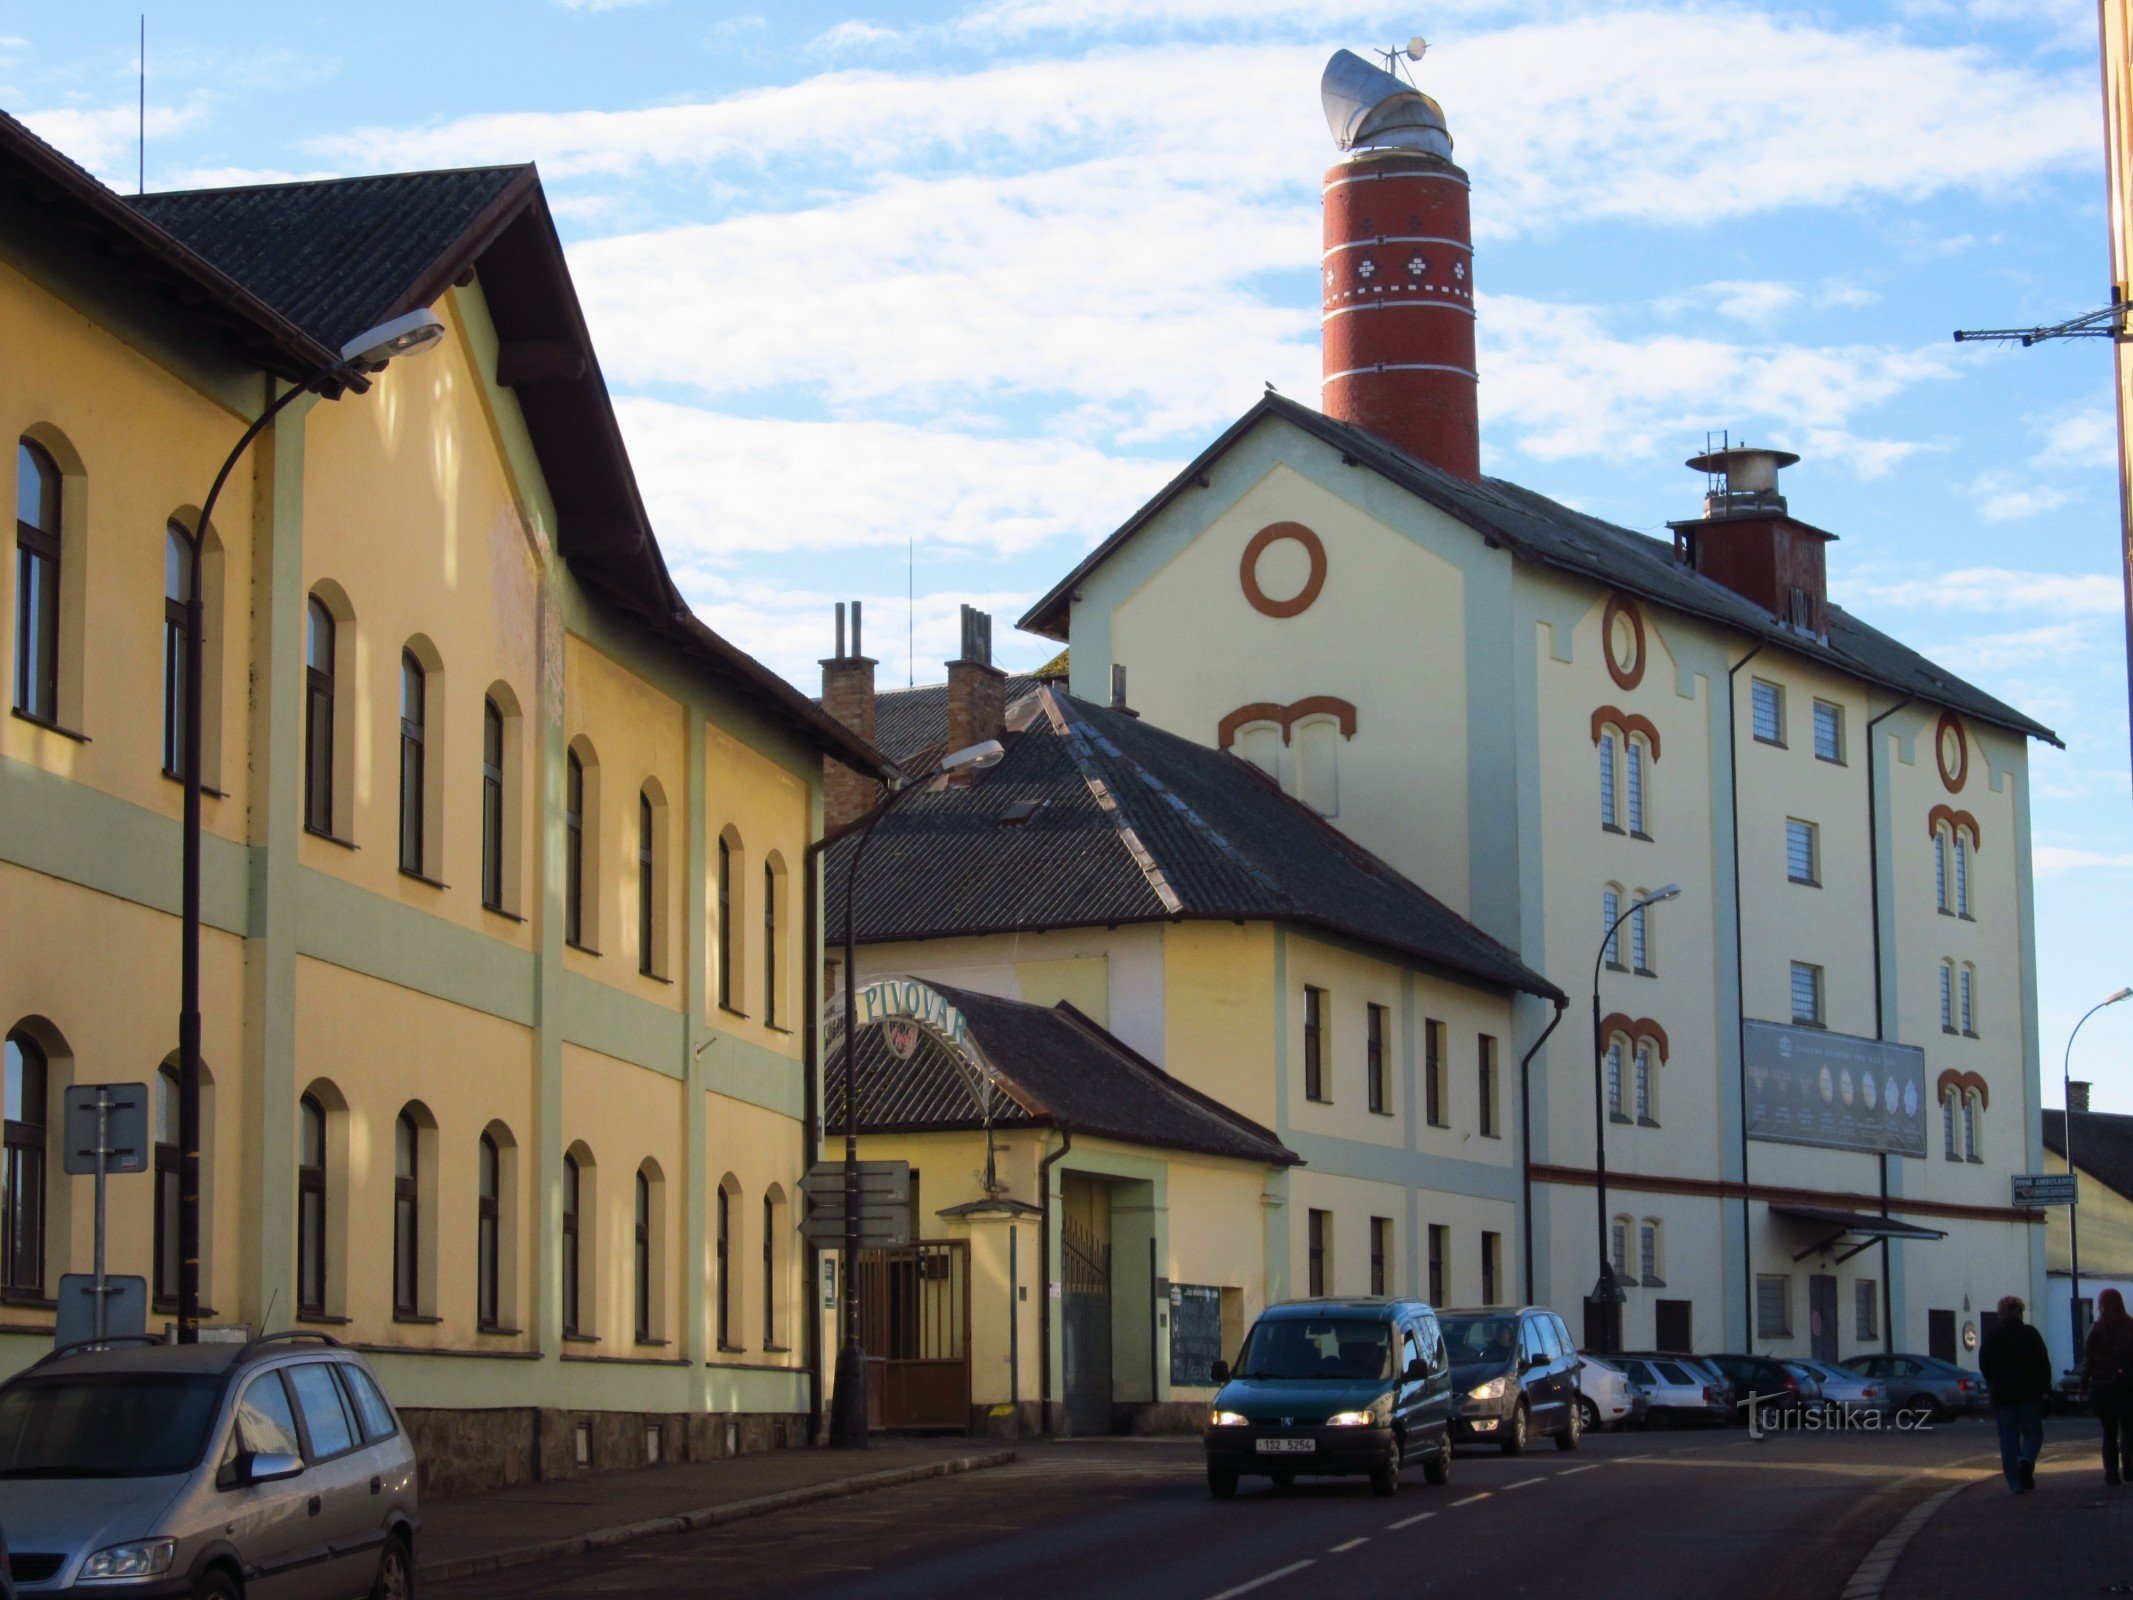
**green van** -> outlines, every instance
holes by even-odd
[[[1281,1488],[1300,1476],[1367,1476],[1375,1494],[1394,1494],[1404,1465],[1420,1462],[1431,1485],[1447,1482],[1451,1464],[1451,1377],[1444,1340],[1433,1308],[1419,1301],[1357,1298],[1295,1301],[1268,1307],[1248,1333],[1233,1373],[1224,1361],[1212,1368],[1218,1389],[1205,1437],[1208,1485],[1215,1497],[1229,1498],[1244,1476],[1265,1476]]]

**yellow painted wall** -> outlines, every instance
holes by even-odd
[[[1185,923],[1166,930],[1164,949],[1166,1071],[1268,1128],[1277,1123],[1276,1088],[1269,1047],[1275,1033],[1275,930],[1268,924]]]
[[[706,1020],[779,1054],[798,1057],[802,971],[795,958],[804,906],[804,851],[808,835],[808,782],[715,725],[706,739],[706,906],[710,924],[703,987]],[[717,966],[719,947],[716,841],[723,835],[730,841],[736,962],[728,1006],[721,1006]],[[777,867],[779,951],[775,969],[775,995],[768,993],[771,970],[765,962],[765,867]]]
[[[704,1277],[711,1300],[703,1346],[712,1365],[761,1364],[797,1369],[803,1364],[807,1281],[806,1249],[797,1232],[805,1210],[798,1197],[797,1175],[803,1170],[802,1128],[796,1121],[721,1094],[707,1092],[708,1144]],[[721,1184],[731,1189],[729,1254],[732,1297],[728,1348],[719,1348],[715,1336],[715,1305],[721,1290],[715,1262],[715,1196]],[[765,1330],[765,1198],[774,1195],[780,1203],[768,1289],[774,1321]]]
[[[566,1043],[563,1052],[563,1124],[566,1151],[581,1146],[593,1157],[591,1215],[580,1214],[581,1248],[589,1242],[594,1268],[584,1285],[580,1333],[598,1341],[600,1354],[619,1356],[678,1356],[684,1352],[682,1214],[684,1088],[678,1081],[625,1061]],[[653,1315],[652,1345],[637,1341],[634,1324],[634,1179],[648,1161],[662,1180],[658,1215],[664,1234],[655,1271],[659,1291]]]

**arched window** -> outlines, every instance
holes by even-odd
[[[1619,830],[1616,779],[1616,734],[1611,730],[1604,730],[1598,740],[1600,818],[1603,828]]]
[[[18,442],[15,706],[26,715],[51,724],[59,720],[60,608],[62,534],[61,473],[47,450],[25,437]]]
[[[187,603],[192,581],[192,538],[183,525],[172,519],[166,526],[164,659],[165,671],[163,769],[167,775],[183,778],[185,770],[185,647],[189,624]]]
[[[733,1272],[733,1204],[735,1188],[730,1177],[721,1183],[717,1191],[715,1205],[714,1263],[717,1279],[715,1294],[715,1334],[717,1346],[723,1351],[737,1348],[734,1329],[737,1295]]]
[[[1623,1062],[1624,1047],[1620,1037],[1608,1040],[1605,1059],[1606,1098],[1611,1119],[1625,1120],[1624,1111]]]
[[[763,874],[763,927],[764,1023],[770,1026],[780,1026],[781,1011],[779,986],[783,980],[779,959],[779,921],[783,891],[783,874],[778,858],[774,856],[765,863]]]
[[[307,1094],[300,1100],[298,1167],[298,1314],[318,1317],[326,1314],[328,1286],[327,1228],[328,1224],[328,1148],[326,1108],[316,1097]]]
[[[1934,832],[1934,864],[1936,905],[1943,911],[1950,911],[1949,830],[1945,825]]]
[[[723,831],[718,839],[716,856],[717,978],[718,1003],[724,1009],[737,1012],[740,995],[740,974],[739,970],[741,933],[737,920],[741,913],[739,887],[736,876],[739,867],[740,845],[731,828]]]
[[[1953,961],[1944,959],[1939,965],[1938,977],[1941,1024],[1943,1031],[1951,1033],[1956,1032],[1953,990]]]
[[[1975,967],[1966,961],[1958,973],[1960,1029],[1965,1036],[1975,1037],[1977,1033],[1977,1022],[1975,1010]]]
[[[1235,749],[1240,756],[1258,768],[1278,784],[1280,780],[1281,755],[1283,744],[1283,728],[1276,722],[1262,721],[1248,724],[1239,729]]]
[[[396,1119],[393,1206],[393,1299],[395,1315],[416,1316],[421,1309],[421,1161],[422,1129],[411,1110],[403,1110]]]
[[[1340,800],[1339,759],[1342,736],[1339,722],[1332,717],[1312,716],[1300,721],[1294,729],[1297,769],[1297,797],[1322,816],[1332,817],[1338,815]]]
[[[424,665],[411,648],[402,651],[400,678],[400,767],[399,790],[400,816],[400,870],[416,876],[426,876],[426,804],[427,686]]]
[[[1634,1285],[1637,1281],[1630,1269],[1629,1251],[1632,1221],[1627,1215],[1618,1215],[1612,1219],[1610,1231],[1610,1252],[1615,1273],[1619,1281]]]
[[[1629,831],[1634,836],[1647,837],[1646,816],[1646,761],[1644,748],[1639,738],[1631,737],[1626,740],[1626,793]]]
[[[1608,966],[1619,970],[1621,966],[1621,933],[1618,924],[1622,910],[1622,892],[1619,886],[1610,884],[1602,891],[1603,930],[1606,940],[1604,960]]]
[[[1965,1158],[1970,1162],[1981,1162],[1980,1139],[1980,1111],[1979,1098],[1975,1092],[1967,1091],[1962,1094],[1962,1118]]]
[[[1638,1276],[1643,1286],[1664,1286],[1661,1226],[1656,1218],[1644,1218],[1639,1225]]]
[[[656,780],[640,789],[638,813],[638,886],[640,971],[646,976],[663,977],[666,969],[666,897],[663,864],[666,809]]]
[[[563,1165],[562,1221],[560,1241],[561,1265],[562,1329],[567,1337],[583,1336],[585,1330],[581,1279],[583,1263],[581,1239],[581,1208],[584,1197],[585,1176],[577,1155],[574,1151],[565,1155]]]
[[[484,907],[499,911],[507,910],[505,875],[505,718],[494,697],[485,695],[483,710],[482,788],[482,894]]]
[[[1628,921],[1630,936],[1632,970],[1643,975],[1653,975],[1647,921],[1651,908],[1639,903],[1631,912]],[[1638,894],[1640,901],[1645,891],[1640,890]]]
[[[305,727],[305,826],[312,831],[330,836],[334,833],[337,731],[335,726],[338,622],[323,599],[315,594],[310,599],[307,612]]]
[[[0,1147],[0,1288],[41,1295],[44,1289],[47,1198],[46,1169],[48,1102],[48,1062],[44,1050],[26,1033],[16,1031],[6,1036],[4,1058],[4,1084],[0,1084],[0,1111],[4,1111],[4,1147]]]
[[[780,1252],[782,1203],[779,1189],[774,1187],[765,1193],[762,1210],[763,1328],[763,1349],[772,1350],[781,1347],[781,1267]]]
[[[160,1304],[176,1305],[180,1264],[178,1226],[180,1204],[179,1121],[181,1085],[178,1066],[166,1064],[159,1069],[154,1086],[155,1139],[154,1143],[153,1298]]]
[[[647,1172],[640,1168],[635,1177],[634,1229],[635,1338],[639,1342],[649,1342],[653,1336],[654,1259],[652,1234],[653,1224],[652,1185]]]
[[[495,1138],[486,1131],[480,1137],[478,1147],[477,1204],[477,1323],[480,1328],[491,1331],[501,1324],[502,1230],[502,1154]]]
[[[1634,1103],[1636,1120],[1641,1124],[1656,1125],[1654,1113],[1654,1076],[1653,1047],[1649,1042],[1640,1041],[1636,1048],[1634,1063]]]
[[[565,939],[569,944],[583,947],[584,939],[585,863],[584,833],[586,783],[583,763],[578,753],[573,749],[566,756],[566,815]]]
[[[1957,1136],[1957,1090],[1950,1088],[1943,1092],[1942,1099],[1944,1156],[1946,1160],[1955,1161],[1962,1159]]]
[[[1969,846],[1966,836],[1959,831],[1954,834],[1953,844],[1954,862],[1954,908],[1957,915],[1966,918],[1971,915],[1970,899]]]

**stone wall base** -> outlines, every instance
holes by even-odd
[[[713,1460],[808,1444],[805,1413],[674,1413],[588,1412],[526,1407],[467,1409],[410,1407],[399,1410],[418,1458],[418,1493],[425,1499],[447,1499],[535,1481],[558,1481],[581,1473],[634,1469],[668,1462]]]

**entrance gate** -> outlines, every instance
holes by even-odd
[[[1061,1221],[1061,1258],[1064,1386],[1068,1425],[1075,1435],[1105,1434],[1111,1432],[1113,1388],[1112,1355],[1111,1246],[1070,1216]]]
[[[968,1431],[971,1423],[971,1380],[969,1347],[970,1289],[967,1241],[934,1241],[897,1248],[862,1250],[858,1263],[863,1347],[868,1353],[869,1424],[875,1429]]]

